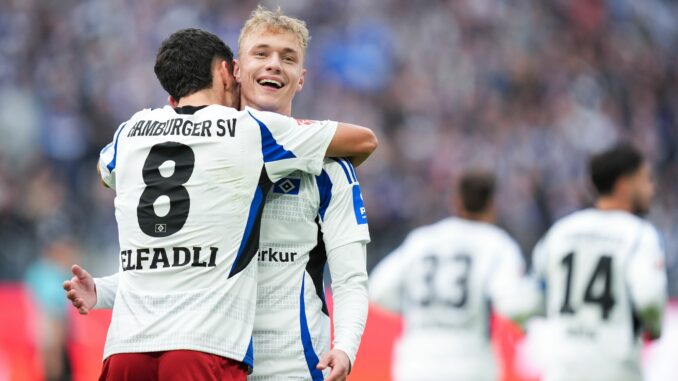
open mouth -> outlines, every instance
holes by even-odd
[[[277,89],[281,89],[284,85],[284,84],[278,81],[270,79],[262,79],[258,81],[258,85],[259,84],[263,86]]]

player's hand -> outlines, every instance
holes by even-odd
[[[316,369],[323,370],[330,366],[331,370],[330,375],[324,381],[345,381],[350,369],[350,361],[347,354],[341,350],[337,349],[333,349],[321,357]]]
[[[92,276],[78,265],[73,265],[71,269],[74,276],[71,279],[64,282],[63,287],[66,292],[66,296],[70,300],[74,307],[78,309],[79,313],[85,315],[96,305],[97,299],[95,284]]]

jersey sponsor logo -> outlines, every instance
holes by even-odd
[[[140,120],[132,127],[128,133],[127,137],[146,136],[189,136],[212,137],[213,132],[216,137],[222,137],[227,134],[231,137],[235,137],[236,125],[237,119],[217,119],[215,124],[212,120],[206,120],[197,123],[185,118],[174,118],[162,122],[158,120]]]
[[[173,247],[168,249],[162,248],[142,248],[123,250],[120,252],[123,271],[136,270],[151,270],[160,268],[181,267],[215,267],[218,248],[214,247],[204,248],[208,255],[201,258],[202,247]]]
[[[275,183],[273,189],[273,193],[292,195],[298,195],[300,190],[301,179],[295,178],[284,178]]]
[[[353,193],[353,202],[354,210],[356,221],[358,225],[365,224],[368,222],[367,219],[366,211],[363,200],[359,185],[358,184],[354,184],[352,189]]]
[[[295,262],[295,257],[299,254],[296,252],[289,252],[277,251],[271,247],[267,249],[263,249],[259,251],[258,256],[258,261],[273,262]]]

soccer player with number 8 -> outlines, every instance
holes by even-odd
[[[112,320],[107,339],[102,380],[245,380],[246,368],[252,366],[252,329],[256,301],[257,261],[252,261],[258,251],[260,226],[265,196],[274,183],[296,170],[320,175],[324,156],[347,156],[362,160],[376,148],[375,136],[365,128],[333,122],[314,122],[301,127],[293,118],[247,108],[241,111],[228,107],[237,104],[238,95],[233,74],[232,52],[216,36],[200,30],[186,29],[174,34],[161,45],[156,62],[156,74],[173,101],[173,107],[140,111],[118,128],[111,144],[102,150],[99,167],[104,183],[117,191],[115,201],[121,248],[121,262]],[[92,307],[83,300],[72,299],[82,311]],[[79,267],[74,272],[84,279],[86,274]],[[73,281],[65,285],[71,298]]]

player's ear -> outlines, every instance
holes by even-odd
[[[625,195],[629,194],[628,189],[629,191],[629,182],[627,177],[621,177],[617,179],[617,180],[614,184],[612,189],[613,193],[622,194],[620,195]]]
[[[305,79],[306,70],[307,69],[303,68],[299,79],[297,91],[301,91],[303,88],[304,83]]]
[[[240,72],[239,61],[236,59],[234,59],[233,62],[233,74],[236,81],[236,82],[240,83]]]
[[[225,89],[229,91],[236,85],[229,65],[226,60],[220,62],[218,70],[221,81]]]
[[[168,98],[168,104],[171,106],[169,107],[176,108],[178,105],[178,101],[176,100],[170,95]]]

